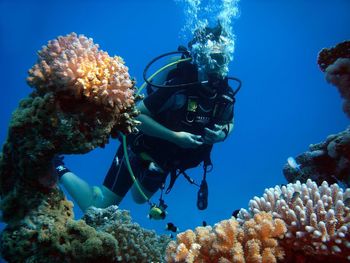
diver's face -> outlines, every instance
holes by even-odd
[[[208,70],[207,68],[208,73],[218,73],[222,72],[227,65],[227,60],[226,56],[222,53],[210,53],[209,56],[209,61],[208,66],[209,64]]]
[[[219,75],[217,76],[225,77],[227,73],[228,64],[228,60],[226,56],[222,53],[210,53],[204,56],[202,56],[202,60],[200,62],[200,68],[205,75],[212,74]]]
[[[227,44],[226,38],[220,36],[219,40],[206,39],[205,41],[200,41],[193,44],[191,48],[191,52],[195,62],[198,66],[201,77],[209,74],[215,74],[222,77],[222,78],[226,76],[228,72],[228,65],[230,61],[230,51]]]

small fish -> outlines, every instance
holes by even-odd
[[[288,157],[287,161],[289,165],[292,169],[294,169],[298,171],[300,171],[300,164],[297,164],[296,160],[292,157]]]
[[[206,221],[202,221],[202,226],[205,227],[207,226],[207,222]]]
[[[153,205],[150,210],[148,215],[146,216],[150,219],[161,220],[165,219],[167,212],[155,205]]]
[[[179,231],[179,228],[174,225],[174,224],[170,222],[166,224],[166,228],[165,229],[167,230],[175,233]]]
[[[299,196],[300,198],[300,192],[297,191],[293,193],[291,200],[292,203],[294,203]]]
[[[237,209],[233,211],[232,214],[233,217],[237,218],[238,214],[240,210],[241,209]]]
[[[173,239],[174,237],[173,233],[172,235],[171,233],[169,237]]]

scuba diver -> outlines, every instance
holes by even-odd
[[[220,24],[213,28],[207,27],[196,31],[193,39],[188,45],[188,50],[180,45],[178,51],[185,62],[179,63],[167,72],[164,83],[156,84],[154,80],[147,80],[146,74],[151,62],[145,69],[144,76],[147,86],[148,96],[136,106],[140,113],[137,119],[141,122],[138,133],[126,135],[126,145],[119,147],[101,187],[91,187],[84,181],[66,168],[61,158],[56,158],[55,166],[61,183],[71,195],[84,212],[90,205],[103,208],[112,205],[118,205],[130,189],[135,202],[141,204],[149,201],[152,196],[161,188],[160,205],[151,204],[150,218],[159,219],[165,219],[165,210],[167,206],[162,198],[163,191],[166,178],[170,174],[171,178],[166,193],[170,191],[179,175],[184,175],[189,182],[199,187],[197,205],[200,210],[206,209],[208,202],[208,187],[206,181],[206,175],[212,165],[210,159],[210,154],[213,144],[224,141],[233,130],[233,114],[235,95],[239,89],[241,82],[237,79],[230,77],[239,82],[239,86],[234,92],[228,84],[229,77],[227,77],[229,58],[225,51],[227,44],[225,40],[225,32]],[[203,178],[201,184],[197,184],[186,173],[186,169],[195,167],[203,163]]]

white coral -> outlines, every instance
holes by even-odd
[[[296,183],[285,186],[266,189],[262,198],[254,197],[249,204],[249,211],[242,209],[238,215],[238,221],[242,223],[256,214],[262,211],[272,213],[274,218],[281,218],[287,224],[286,242],[302,247],[302,244],[308,243],[308,250],[312,245],[311,250],[316,253],[331,254],[346,253],[350,255],[349,246],[350,214],[350,208],[343,203],[350,197],[350,190],[349,188],[344,191],[336,184],[329,186],[327,182],[323,182],[318,188],[317,184],[309,179],[305,184],[301,184],[298,180]]]

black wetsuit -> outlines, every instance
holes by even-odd
[[[217,89],[211,87],[208,89],[201,85],[197,85],[180,88],[167,87],[158,89],[145,98],[143,102],[152,115],[155,120],[164,126],[175,131],[184,131],[196,134],[203,135],[205,127],[212,128],[214,124],[227,124],[232,122],[233,116],[234,95],[232,89],[228,86],[226,78]],[[185,169],[197,166],[210,152],[212,145],[204,144],[194,149],[188,149],[182,148],[170,142],[151,136],[140,133],[127,136],[128,146],[128,154],[133,172],[138,179],[142,186],[150,192],[154,193],[161,187],[170,171],[175,168],[180,168]],[[132,185],[133,181],[126,167],[122,144],[121,144],[104,181],[104,185],[120,197],[124,197]],[[163,173],[149,168],[150,162],[147,158],[141,157],[142,153],[146,153],[158,166],[162,168]],[[169,82],[171,86],[175,82]]]

